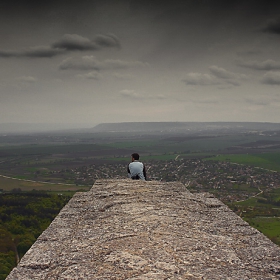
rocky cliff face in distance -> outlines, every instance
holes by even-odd
[[[180,183],[166,183],[154,181],[134,181],[128,180],[98,180],[89,192],[77,193],[63,209],[49,227],[42,234],[6,279],[128,279],[132,280],[149,279],[259,279],[280,279],[280,248],[259,232],[251,227],[221,202],[208,193],[192,194]]]

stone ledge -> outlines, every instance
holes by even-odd
[[[192,194],[180,183],[176,182],[168,183],[153,181],[133,181],[128,180],[98,180],[89,192],[83,193],[76,193],[51,224],[42,234],[6,279],[29,279],[128,279],[133,280],[158,279],[280,279],[280,248],[259,232],[251,227],[221,202],[208,193]]]

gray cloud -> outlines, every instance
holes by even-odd
[[[52,47],[55,48],[70,50],[70,51],[77,50],[83,51],[84,50],[96,50],[98,49],[98,45],[93,41],[90,41],[89,39],[76,34],[65,34],[60,40],[52,44]]]
[[[99,36],[98,34],[94,40],[94,41],[98,46],[105,47],[120,47],[120,42],[118,38],[114,35],[112,34],[104,35],[100,34]]]
[[[10,50],[6,51],[4,50],[0,50],[0,57],[6,58],[13,57],[23,57],[46,58],[50,58],[62,54],[66,53],[68,51],[86,51],[90,50],[94,51],[109,47],[114,47],[119,48],[120,44],[119,40],[116,36],[111,34],[107,35],[97,35],[94,40],[89,40],[89,39],[76,34],[65,34],[60,40],[54,43],[50,46],[40,46],[32,47],[27,50],[17,51]]]
[[[121,80],[129,80],[134,77],[132,74],[124,74],[116,72],[116,73],[113,74],[114,77]]]
[[[35,83],[37,80],[37,78],[30,76],[22,76],[18,78],[19,81],[27,83]]]
[[[229,85],[236,86],[240,86],[241,84],[239,81],[235,80],[227,80],[227,82]]]
[[[88,50],[96,50],[107,47],[120,47],[120,43],[118,38],[114,35],[113,34],[107,35],[103,35],[101,34],[96,36],[94,40],[89,40],[89,39],[76,34],[65,34],[59,41],[55,42],[52,46],[53,48],[57,48],[64,49],[69,51],[73,51],[77,50],[81,51]]]
[[[280,34],[280,18],[276,19],[275,19],[269,22],[265,28],[264,27],[263,32],[271,33],[276,34]]]
[[[167,99],[167,97],[161,94],[159,94],[153,97],[158,100],[162,100]]]
[[[59,67],[62,70],[85,70],[118,69],[133,68],[138,67],[145,67],[149,66],[149,64],[144,62],[136,61],[113,60],[108,60],[100,61],[93,56],[84,56],[80,58],[73,58],[71,57],[64,60],[62,62]]]
[[[219,67],[215,65],[209,67],[210,72],[217,77],[223,79],[236,79],[245,78],[245,75],[234,73],[227,70],[223,68]]]
[[[191,102],[195,104],[218,104],[219,102],[215,97],[213,98],[207,98],[195,100],[194,99],[189,102]]]
[[[238,64],[239,66],[256,70],[267,70],[265,71],[274,70],[280,70],[280,63],[274,60],[270,59],[260,62],[258,61],[239,61]]]
[[[161,101],[167,99],[167,97],[161,94],[153,95],[146,95],[140,94],[134,90],[125,89],[120,91],[119,92],[122,97],[123,97],[131,99],[135,99],[150,100],[154,100]]]
[[[236,54],[240,56],[252,56],[261,54],[262,52],[261,50],[253,49],[248,49],[250,50],[245,50],[237,51]]]
[[[46,46],[39,46],[37,47],[33,47],[27,50],[19,51],[1,51],[0,49],[0,57],[29,57],[40,58],[38,57],[45,58],[50,58],[63,53],[64,51],[60,49],[48,47]]]
[[[189,73],[183,81],[184,83],[185,81],[186,85],[199,85],[203,86],[212,85],[216,85],[220,83],[215,76],[209,74],[195,73]]]
[[[1,51],[0,49],[0,57],[17,57],[24,56],[23,53],[15,51]]]
[[[221,68],[215,65],[211,66],[210,65],[209,69],[212,74],[219,78],[226,79],[235,78],[234,74],[228,71],[223,68]]]
[[[71,70],[69,69],[76,70],[99,70],[103,67],[101,67],[101,62],[100,62],[93,56],[84,56],[81,58],[74,58],[70,57],[63,60],[61,64],[59,65],[59,69],[64,70]]]
[[[136,90],[131,90],[125,89],[123,90],[122,90],[118,93],[122,94],[120,95],[126,98],[136,99],[140,99],[143,97],[134,91]]]
[[[275,85],[280,85],[280,72],[279,72],[272,71],[268,72],[263,76],[262,83],[266,84]]]
[[[103,67],[106,68],[112,68],[114,69],[123,68],[148,67],[149,65],[148,63],[139,61],[126,61],[117,59],[115,60],[109,59],[111,60],[105,60],[103,64]]]
[[[93,71],[91,72],[90,72],[86,74],[81,74],[77,75],[77,77],[85,79],[98,80],[103,77],[102,76],[98,71]]]
[[[246,97],[245,102],[250,104],[253,105],[265,106],[270,104],[271,102],[267,100],[259,99],[247,98]]]
[[[30,48],[30,50],[26,52],[26,56],[31,57],[52,57],[63,53],[63,51],[59,49],[42,46],[38,46],[40,47],[34,47]]]
[[[240,84],[240,80],[244,80],[248,77],[246,75],[232,72],[220,67],[216,66],[217,65],[213,65],[208,68],[209,69],[211,73],[209,74],[195,73],[191,73],[187,74],[187,77],[182,81],[185,82],[187,86],[188,85],[199,85],[204,86],[215,85],[219,85],[221,89],[225,88],[224,85],[227,84],[231,86],[239,86]]]
[[[210,72],[218,78],[220,79],[224,79],[226,82],[227,83],[232,86],[240,86],[240,81],[242,80],[246,80],[247,78],[247,76],[243,74],[237,73],[232,72],[220,67],[219,67],[215,65],[209,67]]]

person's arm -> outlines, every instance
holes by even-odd
[[[128,177],[131,178],[130,169],[129,170],[129,165],[128,163],[127,168]]]
[[[143,163],[143,173],[145,180],[147,180],[146,171],[145,165]]]

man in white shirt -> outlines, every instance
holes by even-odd
[[[145,167],[143,163],[139,161],[139,157],[140,157],[138,153],[134,153],[130,156],[132,157],[132,162],[129,164],[127,169],[129,178],[133,179],[134,180],[138,180],[140,179],[145,181],[146,179],[146,171]]]

